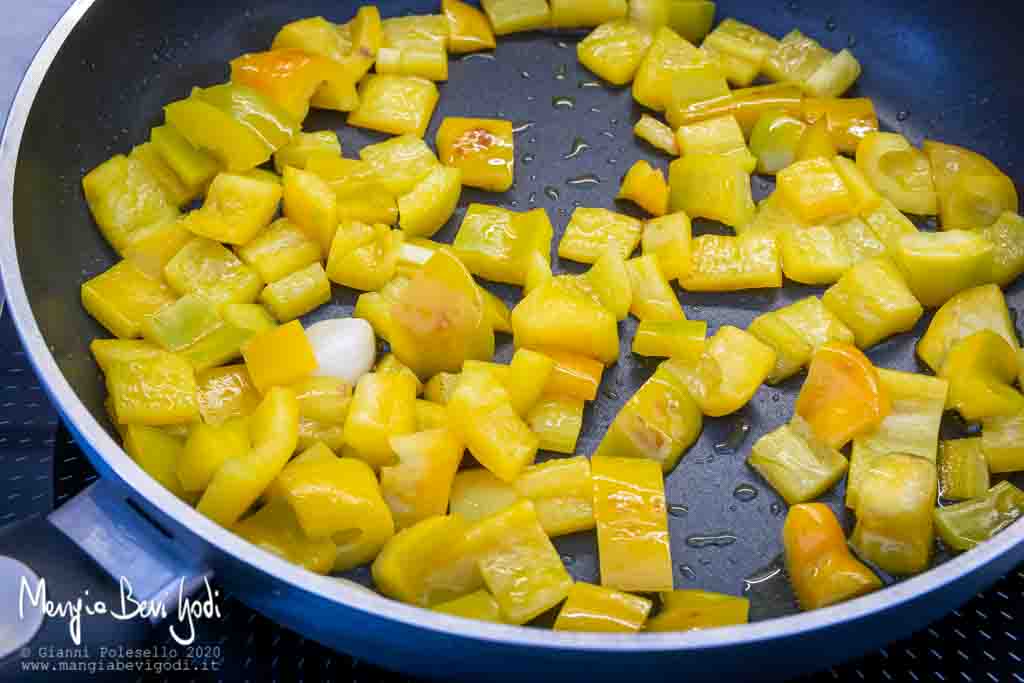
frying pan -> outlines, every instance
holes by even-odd
[[[753,440],[788,419],[801,379],[762,389],[739,415],[709,421],[701,439],[667,480],[676,585],[751,595],[753,624],[701,632],[618,636],[562,633],[473,622],[400,605],[365,589],[367,571],[352,572],[346,580],[312,575],[252,546],[209,521],[157,485],[123,453],[104,415],[102,379],[86,348],[88,340],[105,334],[77,303],[80,283],[113,264],[115,257],[93,225],[79,187],[82,174],[112,155],[143,141],[162,118],[161,105],[187,95],[191,87],[224,81],[230,57],[267,48],[281,24],[318,13],[336,21],[348,20],[358,3],[314,0],[131,2],[127,0],[78,0],[60,21],[35,58],[12,107],[0,152],[0,228],[3,232],[2,268],[9,308],[42,384],[104,480],[44,521],[32,522],[0,537],[0,553],[14,554],[40,575],[92,583],[93,596],[113,585],[98,569],[136,579],[136,596],[171,596],[183,575],[188,591],[208,575],[256,609],[308,637],[389,668],[438,677],[614,680],[632,674],[698,681],[776,678],[836,663],[908,633],[954,608],[1024,560],[1024,525],[1016,525],[969,553],[941,560],[933,570],[848,603],[810,613],[797,613],[777,565],[784,505],[743,462]],[[1021,181],[1014,157],[1024,102],[1024,83],[1011,76],[1019,62],[1006,28],[1024,25],[1021,3],[934,3],[927,0],[722,1],[719,16],[736,16],[778,36],[796,27],[834,49],[852,46],[866,70],[856,90],[874,98],[883,124],[919,142],[924,135],[978,149]],[[504,196],[465,191],[458,213],[438,237],[449,241],[469,201],[485,201],[516,209],[546,207],[559,235],[575,205],[630,210],[612,201],[620,177],[636,159],[646,158],[664,168],[668,160],[632,139],[631,128],[640,111],[626,90],[603,87],[575,61],[576,34],[541,34],[503,39],[495,55],[455,59],[430,134],[447,115],[500,116],[518,121],[516,187]],[[589,407],[578,453],[591,453],[620,406],[655,369],[627,352],[636,322],[625,322],[622,360],[606,372],[599,402]],[[821,290],[789,285],[778,291],[719,294],[679,294],[688,315],[718,325],[747,326],[755,315]],[[556,543],[576,579],[598,580],[594,536],[580,534]],[[870,351],[874,362],[887,368],[920,371],[912,350],[928,319],[914,333],[894,338]],[[306,129],[338,128],[348,155],[380,136],[344,127],[341,117],[315,113]],[[435,0],[382,1],[384,15],[437,11]],[[333,302],[307,320],[351,313],[356,293],[336,288]],[[126,626],[95,618],[84,630],[129,639]],[[841,485],[825,498],[849,526]],[[1016,285],[1007,293],[1012,308],[1024,305],[1024,293]],[[38,637],[59,639],[62,633],[49,622]],[[492,290],[513,304],[517,291],[495,286]],[[757,199],[771,190],[770,183],[755,179]],[[511,339],[500,338],[500,357],[509,358]],[[718,225],[697,221],[698,232],[722,230]],[[964,429],[946,420],[945,439]]]

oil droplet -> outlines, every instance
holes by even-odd
[[[607,163],[610,165],[615,165],[618,163],[618,159],[613,157],[607,159]]]
[[[531,136],[528,140],[528,143],[531,144],[535,144],[537,143],[537,139],[535,136]]]
[[[510,204],[512,208],[515,208],[519,206],[519,201],[517,200],[512,200]]]
[[[527,102],[533,102],[537,99],[535,95],[528,95],[526,99]]]
[[[555,80],[565,80],[567,77],[568,68],[566,64],[562,64],[556,69],[555,76]]]
[[[567,180],[565,184],[575,187],[587,187],[600,184],[603,181],[596,175],[591,173],[589,174],[584,174]]]
[[[576,559],[573,555],[569,554],[562,554],[561,557],[562,562],[566,565],[571,565],[575,563]]]
[[[746,593],[756,586],[770,581],[782,575],[783,567],[773,564],[757,571],[743,580],[744,584],[743,592]]]
[[[558,189],[552,186],[548,186],[544,188],[544,193],[547,197],[553,201],[558,201],[560,198],[560,193]]]
[[[706,534],[700,534],[692,535],[686,538],[685,543],[692,548],[723,547],[731,545],[737,541],[737,537],[731,533],[723,532],[724,533]]]
[[[556,47],[557,47],[561,49],[565,49],[569,48],[569,44],[563,40],[560,40],[556,41]]]
[[[837,29],[838,25],[834,17],[829,17],[826,21],[825,27],[828,32],[833,32]]]
[[[602,131],[601,135],[610,139],[615,139],[615,134],[611,131]]]
[[[907,120],[910,116],[910,112],[905,110],[897,113],[897,121],[903,122]]]
[[[578,88],[582,89],[593,88],[599,88],[603,85],[598,81],[578,81]]]
[[[525,70],[520,72],[520,74],[521,78],[526,79],[532,79],[532,75],[529,71],[525,71]]]
[[[523,155],[522,159],[522,163],[527,165],[535,161],[535,155],[531,153],[528,153]]]
[[[780,401],[781,397],[779,393],[773,393],[771,397],[772,402],[776,403]]]
[[[853,48],[857,46],[858,41],[857,37],[852,34],[848,36],[847,45],[849,48]]]
[[[559,216],[563,216],[563,217],[567,215],[567,212],[565,208],[560,208],[556,211]]]
[[[575,109],[576,103],[575,98],[564,96],[557,96],[552,98],[552,106],[557,109],[564,109],[571,110]]]
[[[770,511],[773,516],[777,517],[781,515],[783,511],[782,505],[777,502],[775,502],[770,505]]]
[[[696,579],[697,575],[693,568],[690,565],[684,564],[683,565],[679,565],[679,569],[684,579],[692,581]]]
[[[459,60],[463,62],[474,61],[495,61],[495,55],[484,52],[473,53],[462,56]]]
[[[667,507],[668,514],[674,517],[680,518],[684,517],[688,514],[689,510],[688,506],[680,504],[669,504]]]
[[[585,151],[590,149],[590,145],[581,137],[576,137],[573,142],[570,152],[561,158],[568,160],[576,158],[581,155]]]
[[[742,502],[750,502],[757,498],[759,493],[757,488],[747,483],[742,483],[736,487],[733,493],[734,498]]]
[[[597,114],[601,113],[601,109],[597,107],[591,107],[589,110],[590,113],[594,113]]]
[[[796,0],[791,0],[787,3],[787,7],[790,11],[795,13],[800,11],[801,7],[800,3]]]
[[[535,204],[537,199],[537,193],[535,192],[531,192],[529,196],[528,200],[530,204]]]
[[[745,418],[737,418],[731,431],[726,437],[724,441],[717,443],[713,447],[716,453],[723,454],[733,454],[739,451],[750,432],[751,426]]]
[[[513,133],[518,134],[526,131],[530,129],[536,125],[534,121],[525,121],[515,125],[513,128]]]
[[[618,125],[619,123],[619,119],[617,118],[611,118],[610,121],[610,125],[614,127]]]
[[[537,180],[537,176],[535,175],[531,175],[530,177],[530,181],[532,182],[536,182]]]

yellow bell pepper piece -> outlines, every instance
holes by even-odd
[[[550,25],[551,12],[547,0],[481,0],[482,8],[487,15],[495,34],[500,36],[512,33],[529,31],[546,27]]]
[[[339,220],[337,196],[330,186],[319,176],[313,172],[292,167],[285,167],[283,177],[283,214],[305,232],[307,236],[318,244],[324,257],[328,254]]]
[[[193,368],[186,360],[174,354],[146,345],[139,355],[100,365],[106,376],[106,382],[116,423],[126,425],[137,424],[151,426],[159,426],[192,423],[199,417],[196,381]]]
[[[642,114],[634,129],[635,136],[647,142],[654,147],[673,156],[679,156],[678,143],[674,131],[659,120],[647,114]]]
[[[984,497],[990,486],[990,473],[981,437],[975,437],[942,441],[939,448],[938,465],[938,473],[941,498],[961,501]]]
[[[470,204],[453,243],[455,252],[471,272],[486,279],[520,286],[524,284],[529,264],[537,252],[546,260],[550,258],[550,244],[554,232],[545,210],[539,209],[524,213],[514,213],[501,208],[478,204]]]
[[[274,222],[270,227],[244,246],[237,249],[237,253],[240,259],[255,270],[264,282],[274,282],[319,261],[321,257],[321,245],[307,236],[306,232],[285,217]]]
[[[683,212],[679,211],[669,215],[651,220],[644,224],[642,242],[644,255],[653,254],[656,258],[666,279],[677,280],[687,276],[691,267],[691,251],[692,229],[690,218]]]
[[[159,311],[147,317],[142,324],[142,332],[146,339],[169,351],[181,352],[199,341],[216,333],[224,325],[213,304],[201,296],[195,295],[187,295],[166,306]]]
[[[593,265],[606,250],[615,250],[623,259],[627,259],[640,243],[643,226],[639,220],[603,209],[577,208],[572,215],[559,244],[558,253],[559,257]]]
[[[992,270],[995,249],[994,245],[977,232],[952,230],[939,233],[921,232],[901,238],[896,258],[907,278],[907,283],[917,299],[926,307],[938,307],[945,303],[957,293],[984,283]],[[934,277],[936,273],[943,273],[941,278]]]
[[[156,178],[142,161],[118,154],[86,174],[82,181],[84,193],[92,215],[104,237],[116,251],[121,252],[128,246],[134,233],[145,227],[164,223],[177,219],[179,213]]]
[[[756,209],[751,193],[750,174],[743,162],[732,157],[718,154],[694,153],[672,162],[670,166],[670,202],[669,207],[671,211],[683,211],[692,218],[701,217],[716,220],[730,226],[745,225],[753,219]]]
[[[653,632],[678,632],[743,624],[748,623],[750,603],[749,599],[697,590],[678,590],[661,594],[662,607],[658,614],[648,621],[645,630]]]
[[[191,97],[171,103],[164,107],[166,122],[182,135],[192,147],[215,158],[218,165],[237,172],[246,171],[260,165],[269,159],[274,150],[253,130],[234,117],[227,111],[196,97]]]
[[[369,164],[379,181],[387,192],[397,196],[410,192],[435,169],[439,162],[437,157],[421,137],[406,134],[391,138],[382,142],[364,147],[359,152],[361,160]]]
[[[799,146],[807,126],[798,117],[781,110],[765,112],[758,120],[751,133],[748,151],[757,158],[757,171],[762,174],[773,175],[787,167],[796,161]]]
[[[262,549],[278,555],[315,573],[325,575],[332,570],[337,550],[336,544],[330,538],[311,539],[304,534],[287,502],[280,500],[270,503],[234,525],[233,531],[251,543]]]
[[[668,358],[677,357],[687,358],[698,357],[704,352],[707,327],[706,321],[689,321],[685,320],[669,321],[654,321],[646,320],[639,323],[632,345],[632,353],[643,356]]]
[[[627,17],[628,11],[627,0],[550,0],[551,13],[550,20],[552,28],[582,28],[595,27],[616,20],[623,20]]]
[[[927,156],[919,150],[913,148],[903,136],[892,133],[872,132],[865,136],[857,147],[857,165],[875,188],[901,211],[922,215],[936,215],[938,211],[938,198],[932,176],[931,165]]]
[[[445,168],[438,166],[411,191],[398,199],[400,227],[407,236],[432,236],[445,225],[454,213],[461,195],[463,172],[457,168]]]
[[[311,346],[300,323],[296,320],[259,334],[248,342],[241,350],[254,385],[263,393],[274,386],[291,385],[305,378],[316,370],[317,362]]]
[[[128,159],[141,161],[148,171],[157,181],[163,190],[168,201],[175,207],[183,207],[199,196],[203,188],[191,188],[185,185],[170,166],[166,163],[154,145],[150,143],[145,143],[132,148]]]
[[[689,291],[731,291],[762,288],[778,288],[782,286],[782,273],[778,243],[774,235],[752,233],[738,236],[702,235],[691,241],[691,271],[679,280],[680,287]]]
[[[268,285],[260,295],[261,302],[268,308],[278,321],[288,322],[314,310],[331,300],[331,287],[322,265],[318,262]]]
[[[873,572],[850,553],[842,527],[829,507],[820,503],[795,505],[788,513],[783,529],[783,543],[785,551],[787,573],[801,608],[805,610],[817,609],[865,595],[882,587],[881,581]]]
[[[577,56],[581,64],[604,80],[616,86],[624,86],[632,81],[653,40],[651,31],[637,23],[619,18],[602,23],[577,45]]]
[[[838,153],[837,149],[832,139],[825,119],[821,119],[806,128],[798,143],[796,151],[796,161],[805,161],[813,159],[834,159]]]
[[[669,124],[676,127],[687,125],[727,115],[735,116],[745,134],[749,135],[761,115],[769,111],[782,111],[795,115],[801,113],[802,95],[799,87],[783,84],[776,84],[738,89],[722,96],[689,103],[682,107],[667,110],[667,117]]]
[[[679,127],[676,133],[680,154],[684,156],[698,154],[714,154],[732,158],[748,173],[752,173],[757,165],[757,160],[747,147],[746,139],[735,117],[731,115],[727,115]]]
[[[123,434],[124,448],[133,461],[160,484],[177,497],[190,503],[194,501],[194,495],[182,485],[177,472],[182,458],[183,444],[182,440],[158,428],[141,425],[126,425]]]
[[[826,306],[854,332],[858,348],[868,348],[890,336],[911,330],[923,314],[921,305],[910,290],[900,272],[892,262],[883,257],[865,261],[855,266],[845,273],[842,278],[825,293],[823,300]]]
[[[626,262],[633,294],[630,312],[642,321],[678,321],[686,319],[679,301],[663,273],[655,256],[649,254],[631,259]]]
[[[407,375],[392,373],[370,373],[362,377],[356,386],[344,427],[345,443],[355,451],[355,455],[375,468],[395,463],[396,454],[390,443],[391,437],[415,433],[416,427],[415,401],[416,397],[416,381]]]
[[[808,424],[798,414],[790,425],[785,425],[764,436],[754,444],[748,463],[754,469],[791,505],[807,502],[821,496],[830,489],[841,479],[848,469],[848,461],[838,450],[819,439]]]
[[[274,168],[279,175],[283,175],[285,168],[289,166],[300,169],[306,169],[308,161],[312,156],[323,155],[334,157],[342,157],[342,146],[336,131],[318,131],[316,132],[300,132],[286,145],[278,150],[273,156]]]
[[[809,94],[819,98],[839,97],[852,87],[859,78],[862,72],[862,68],[859,62],[848,49],[843,49],[817,68],[804,84],[804,87]]]
[[[293,48],[284,48],[264,52],[247,54],[230,61],[232,82],[249,86],[261,92],[280,106],[299,122],[305,119],[309,109],[310,100],[323,83],[331,78],[333,72],[337,67],[328,59]]]
[[[679,114],[693,104],[727,96],[731,93],[720,61],[716,62],[709,61],[697,64],[676,72],[671,81],[671,91],[668,98],[666,112],[674,121]],[[710,60],[711,56],[707,50],[702,50]]]
[[[778,82],[801,84],[805,83],[817,69],[832,57],[832,53],[823,47],[815,40],[802,34],[799,30],[794,30],[784,36],[764,62],[763,73],[772,80]]]
[[[491,373],[484,371],[471,371],[468,367],[462,374],[458,385],[448,405],[451,426],[477,460],[501,479],[508,482],[513,481],[525,467],[533,463],[540,442],[513,408],[508,392]]]
[[[1008,481],[1001,481],[978,498],[954,505],[937,508],[934,512],[935,523],[939,534],[946,546],[956,551],[968,550],[989,539],[1012,524],[1024,514],[1024,493]]]
[[[656,216],[664,216],[668,208],[669,189],[663,173],[660,169],[655,169],[646,161],[642,160],[635,163],[626,174],[619,191],[616,199],[632,201],[650,214]]]
[[[271,484],[281,471],[293,453],[297,443],[298,419],[298,404],[292,391],[282,387],[274,387],[267,392],[264,400],[249,419],[249,425],[252,448],[243,456],[225,461],[214,475],[197,506],[200,512],[225,527],[233,525]]]
[[[736,412],[750,401],[760,386],[774,369],[776,362],[776,352],[752,335],[735,327],[723,326],[708,341],[703,354],[695,358],[677,358],[669,360],[663,365],[680,379],[705,415],[719,417]]]
[[[451,490],[450,501],[450,512],[471,523],[476,522],[508,508],[521,499],[513,483],[504,482],[482,467],[460,470],[455,476]]]
[[[1012,387],[1018,376],[1019,368],[1018,363],[1019,349],[1007,343],[1002,337],[990,330],[981,330],[956,343],[950,350],[942,365],[939,376],[949,381],[949,391],[946,408],[958,411],[965,420],[972,422],[994,417],[1009,417],[1024,411],[1024,396]]]
[[[743,23],[731,18],[727,18],[720,23],[717,28],[708,35],[704,43],[705,47],[709,46],[719,52],[725,53],[735,58],[751,63],[755,68],[755,73],[760,71],[765,62],[778,46],[779,41],[750,25]]]
[[[193,198],[201,193],[215,175],[221,170],[218,161],[207,153],[192,146],[170,123],[153,128],[150,133],[150,142],[165,164],[171,169]]]
[[[514,139],[512,122],[505,120],[446,117],[438,130],[436,141],[442,163],[461,170],[464,184],[492,192],[504,192],[510,188],[514,180]]]
[[[294,118],[290,113],[257,90],[240,83],[231,82],[210,87],[193,89],[190,99],[207,103],[228,114],[231,118],[256,135],[264,146],[265,152],[259,156],[265,161],[269,160],[273,152],[287,144],[301,128],[300,121]],[[168,115],[168,122],[175,126],[188,138],[189,134]],[[240,169],[234,167],[229,163],[225,163],[229,171],[250,170],[251,167]],[[195,147],[204,147],[198,144],[190,138]]]
[[[518,414],[525,417],[540,399],[546,388],[555,369],[555,360],[541,353],[527,349],[520,349],[515,352],[509,368],[509,379],[506,386],[513,406]]]
[[[950,298],[934,315],[928,329],[917,345],[917,354],[934,372],[940,371],[950,350],[961,341],[982,330],[990,330],[1012,346],[1017,346],[1017,335],[1002,291],[997,285],[985,285],[963,291]]]
[[[261,396],[253,384],[245,365],[231,365],[218,368],[212,368],[196,374],[199,409],[203,421],[208,424],[219,425],[233,418],[244,417],[252,413],[259,404]]]
[[[698,43],[707,35],[714,23],[716,6],[714,2],[703,0],[631,0],[629,14],[629,20],[654,30],[666,25],[691,42]]]
[[[398,458],[398,465],[381,468],[381,491],[391,511],[398,529],[407,528],[427,518],[447,512],[452,483],[462,458],[464,447],[447,429],[436,429],[403,436],[395,436],[390,439],[390,445]]]
[[[928,140],[923,143],[924,152],[930,161],[932,175],[938,196],[940,221],[943,229],[975,229],[990,226],[1006,211],[1016,213],[1019,209],[1019,199],[1014,182],[985,157],[964,148]]]
[[[673,580],[662,470],[656,462],[644,459],[595,456],[591,462],[594,492],[594,511],[596,520],[601,572],[601,585],[625,591],[651,592],[671,589]]]
[[[164,267],[164,279],[179,295],[199,294],[215,304],[248,303],[254,302],[263,286],[259,275],[222,245],[206,238],[196,237],[186,244]]]
[[[776,311],[780,318],[803,337],[814,349],[818,348],[831,341],[852,344],[854,340],[853,332],[836,316],[826,307],[818,297],[808,297]]]
[[[348,125],[398,135],[408,134],[423,138],[440,95],[435,84],[428,80],[416,77],[381,74],[371,74],[361,84],[359,90],[359,105],[348,117]]]
[[[779,235],[779,240],[783,271],[790,280],[805,284],[833,284],[853,265],[853,259],[844,236],[837,227],[826,225],[816,225],[783,232]]]
[[[449,36],[448,48],[451,53],[462,54],[492,49],[496,48],[496,40],[489,21],[484,13],[475,7],[459,0],[442,0],[441,9],[448,22]]]
[[[701,51],[666,25],[656,29],[654,40],[635,74],[632,89],[633,98],[643,106],[656,111],[664,111],[669,103],[675,77],[680,73],[711,61],[707,54]],[[671,125],[680,125],[670,120]]]
[[[979,229],[978,233],[995,246],[992,268],[985,280],[1006,288],[1024,272],[1024,218],[1007,210],[992,225]]]
[[[447,51],[449,35],[449,28],[447,18],[440,14],[431,14],[427,15],[411,15],[388,18],[382,21],[382,47],[393,48],[402,48],[412,45],[430,45]]]
[[[641,630],[653,605],[649,599],[586,583],[575,583],[570,589],[567,600],[563,605],[553,626],[556,631],[598,632],[611,633],[632,633]]]
[[[464,618],[496,623],[503,623],[499,605],[492,595],[485,590],[482,589],[468,595],[436,605],[430,608],[434,611]]]
[[[991,473],[996,474],[1024,471],[1024,439],[1024,412],[1017,415],[985,419],[982,423],[982,448],[985,454]]]
[[[409,367],[405,365],[392,353],[388,353],[380,359],[374,369],[375,373],[393,373],[405,375],[414,381],[416,388],[417,397],[423,393],[424,386],[417,376]]]
[[[918,573],[928,568],[934,544],[933,508],[936,504],[938,486],[935,463],[925,459],[903,454],[888,454],[876,459],[865,474],[861,483],[857,508],[857,523],[850,540],[852,546],[859,556],[892,574],[905,575]]]
[[[85,282],[81,288],[81,298],[84,308],[108,330],[117,337],[124,339],[139,337],[142,331],[142,326],[147,317],[174,303],[173,292],[160,280],[151,277],[125,259],[101,274]]]
[[[575,453],[577,443],[583,424],[584,399],[549,395],[541,398],[526,415],[526,422],[539,439],[539,449],[571,455]]]
[[[535,350],[554,360],[554,368],[544,388],[544,393],[549,396],[564,397],[592,401],[596,399],[605,366],[600,362],[586,356],[551,348],[537,348]]]
[[[375,65],[376,73],[382,74],[423,78],[432,81],[447,81],[449,73],[448,55],[443,45],[424,42],[414,42],[400,47],[382,47],[378,52]]]
[[[777,176],[777,191],[785,206],[802,221],[809,223],[851,213],[853,208],[853,200],[850,192],[831,159],[815,159],[798,162],[779,172]]]
[[[391,308],[388,339],[396,356],[420,377],[426,379],[440,372],[457,372],[466,360],[481,360],[494,357],[494,336],[491,324],[486,315],[481,291],[466,268],[449,250],[443,249],[434,254],[409,283]]]
[[[860,143],[868,134],[879,131],[879,124],[873,101],[865,98],[829,99],[807,98],[803,100],[801,115],[809,125],[821,120],[825,120],[831,138],[841,152],[851,155],[855,154]]]
[[[330,280],[340,285],[363,291],[378,290],[394,277],[397,266],[398,254],[404,234],[380,224],[373,226],[357,222],[349,222],[339,225],[332,243],[326,271]]]
[[[888,416],[892,409],[891,399],[881,383],[878,372],[869,359],[852,345],[833,342],[820,347],[813,356],[806,380],[795,405],[796,413],[805,419],[817,437],[833,448],[841,448],[857,435],[872,431]]]
[[[552,281],[534,290],[516,306],[511,315],[515,346],[519,348],[549,348],[578,354],[601,361],[607,365],[614,363],[618,356],[619,344],[616,317],[606,309],[581,294],[572,292]]]
[[[236,418],[217,425],[211,425],[200,423],[193,426],[185,443],[176,467],[177,476],[183,489],[190,492],[200,493],[204,491],[220,467],[227,461],[233,458],[243,457],[249,452],[251,445],[248,423],[245,418]]]
[[[425,384],[424,395],[425,399],[431,402],[441,405],[447,405],[459,381],[459,375],[453,373],[441,372],[434,376]]]
[[[776,351],[776,365],[766,381],[770,384],[776,384],[796,374],[809,363],[815,349],[804,335],[795,329],[777,312],[769,312],[756,317],[748,328],[748,332]]]
[[[498,602],[504,621],[514,624],[524,624],[563,601],[573,582],[562,563],[561,558],[541,526],[532,502],[523,500],[503,511],[477,522],[466,533],[466,553],[477,558],[477,566],[486,586]]]
[[[596,261],[589,271],[575,279],[575,283],[598,303],[614,314],[617,320],[624,320],[629,312],[633,296],[631,280],[625,260],[614,250],[606,250]]]
[[[170,221],[160,224],[147,226],[134,232],[128,244],[123,250],[124,258],[153,279],[164,280],[164,269],[169,261],[193,238],[193,234],[184,228],[179,221]]]

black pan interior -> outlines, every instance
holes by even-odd
[[[345,22],[359,3],[317,0],[132,2],[128,0],[96,0],[60,51],[33,105],[21,147],[15,182],[16,247],[30,301],[44,336],[66,377],[93,414],[104,421],[102,380],[86,348],[89,340],[104,333],[79,305],[79,284],[113,264],[115,256],[93,225],[79,187],[82,175],[105,159],[147,139],[150,128],[162,122],[162,104],[186,96],[192,86],[225,81],[228,60],[241,53],[267,49],[279,26],[312,14]],[[1024,5],[1014,2],[936,3],[925,0],[767,0],[723,0],[719,16],[736,16],[778,36],[796,27],[835,50],[851,46],[866,70],[855,92],[874,98],[884,128],[905,133],[916,143],[926,136],[967,146],[989,156],[1021,184],[1024,172],[1017,161],[1024,97],[1014,27],[1024,26]],[[468,202],[483,201],[521,210],[539,206],[548,209],[558,236],[576,205],[632,210],[612,200],[622,175],[639,158],[666,169],[668,159],[634,140],[630,129],[641,113],[627,90],[604,87],[575,60],[576,34],[537,34],[502,40],[495,55],[455,59],[427,140],[445,115],[509,117],[525,127],[517,136],[517,183],[503,196],[466,190],[459,211],[438,238],[450,241]],[[733,417],[708,420],[704,434],[667,482],[677,586],[737,593],[752,585],[755,618],[792,610],[783,582],[772,577],[785,506],[744,463],[752,441],[789,418],[802,376],[777,387],[763,387],[750,405]],[[600,400],[589,408],[578,452],[590,454],[623,402],[652,373],[654,365],[627,354],[636,322],[622,324],[623,360],[606,372]],[[822,290],[788,284],[782,291],[729,294],[679,294],[689,317],[708,320],[712,332],[725,323],[745,327],[758,313]],[[597,580],[595,541],[589,533],[558,542],[571,572],[580,579]],[[913,356],[914,343],[928,323],[926,317],[914,334],[893,338],[870,352],[883,367],[921,371]],[[383,137],[343,126],[340,115],[314,114],[306,129],[338,129],[347,155]],[[384,15],[437,11],[437,2],[381,2]],[[334,302],[313,317],[351,312],[356,293],[335,288]],[[1018,284],[1008,292],[1012,309],[1024,308],[1024,294]],[[754,187],[758,200],[771,190],[771,183],[756,177]],[[825,499],[843,515],[841,486]],[[498,286],[491,288],[513,304],[519,290]],[[500,335],[501,358],[510,357],[511,338]],[[721,230],[720,226],[698,220],[696,232]],[[962,432],[962,426],[948,420],[947,437]],[[557,270],[574,271],[579,266],[555,260]],[[580,142],[588,148],[567,159]],[[571,182],[592,175],[601,182]]]

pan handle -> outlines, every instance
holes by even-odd
[[[37,517],[0,529],[0,679],[6,674],[32,674],[31,663],[66,658],[68,652],[75,660],[103,658],[102,650],[143,645],[154,638],[156,627],[163,621],[179,645],[187,645],[191,621],[178,608],[212,606],[215,593],[210,587],[211,571],[183,554],[164,531],[134,504],[119,485],[102,478],[45,518]]]

